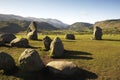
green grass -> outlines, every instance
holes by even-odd
[[[64,48],[68,51],[64,53],[67,54],[62,58],[61,59],[72,61],[78,65],[81,68],[87,71],[89,71],[96,74],[99,77],[95,80],[120,80],[120,35],[103,35],[103,40],[91,40],[92,35],[76,35],[76,40],[68,40],[64,39],[64,35],[49,35],[52,39],[56,37],[57,36],[61,38],[63,42],[64,46]],[[17,62],[20,55],[25,49],[25,48],[15,48],[0,47],[0,51],[3,51],[8,53],[14,58],[17,65],[18,65],[18,62]],[[43,51],[44,46],[43,45],[42,41],[29,41],[31,46],[37,47],[36,48],[36,49],[39,53],[42,59],[45,60],[45,57],[44,59],[42,58],[46,55],[47,56],[49,55],[49,51]],[[2,71],[0,71],[0,80],[19,80],[20,78],[12,76],[8,76],[2,75]],[[27,37],[24,35],[15,35],[18,37]],[[39,39],[41,39],[46,35],[39,35]],[[49,62],[48,60],[47,62]]]

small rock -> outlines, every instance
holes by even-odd
[[[65,39],[75,40],[75,38],[74,34],[66,34],[65,37]]]
[[[46,50],[50,50],[50,45],[52,41],[50,37],[46,36],[45,35],[45,39],[44,37],[43,40],[44,46]]]

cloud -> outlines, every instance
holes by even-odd
[[[78,13],[81,15],[85,15],[83,16],[88,15],[88,12],[83,11]]]

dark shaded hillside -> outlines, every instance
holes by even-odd
[[[120,33],[120,19],[117,19],[113,20],[108,20],[96,22],[94,25],[94,27],[97,26],[101,27],[105,33]]]
[[[23,31],[25,31],[29,25],[30,23],[30,21],[16,20],[11,20],[7,21],[0,21],[0,33],[17,33]],[[37,22],[36,21],[38,30],[55,30],[58,29],[48,23],[44,22]]]
[[[26,21],[16,20],[10,20],[8,21],[0,21],[0,32],[3,33],[17,33],[21,31],[25,31],[30,23],[31,22]]]
[[[68,29],[72,30],[77,31],[82,31],[82,32],[86,31],[90,31],[92,28],[93,24],[80,22],[77,22],[75,23],[69,26],[71,27]]]
[[[38,31],[39,30],[54,30],[59,29],[50,24],[46,22],[37,22]]]

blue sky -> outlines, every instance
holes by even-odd
[[[93,23],[97,21],[105,20],[110,19],[120,19],[120,9],[119,11],[120,5],[120,0],[0,0],[0,14],[13,14],[22,16],[27,17],[47,18],[49,18],[58,19],[65,23],[71,24],[75,22],[86,22]]]

